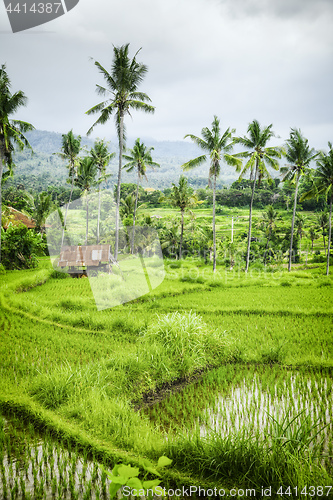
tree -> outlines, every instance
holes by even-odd
[[[89,153],[94,160],[99,173],[98,184],[98,209],[97,232],[97,244],[99,243],[100,235],[100,223],[101,201],[101,182],[106,181],[107,178],[106,169],[107,166],[111,160],[115,155],[115,153],[111,153],[108,151],[108,147],[103,140],[98,140],[94,142],[94,146]]]
[[[53,206],[51,194],[45,192],[41,192],[37,197],[35,203],[35,209],[34,218],[36,222],[36,229],[43,233],[45,229],[44,224],[45,224],[45,220],[52,210]]]
[[[1,262],[1,245],[2,191],[2,183],[3,179],[13,172],[14,165],[13,158],[14,144],[21,150],[25,147],[32,149],[30,144],[24,135],[24,133],[35,129],[30,123],[19,120],[10,119],[10,116],[17,112],[21,106],[26,106],[27,102],[27,98],[22,91],[18,91],[12,94],[10,90],[11,86],[10,80],[6,71],[6,65],[0,66],[0,264]]]
[[[329,205],[329,214],[328,227],[329,231],[328,236],[327,261],[326,274],[329,275],[329,266],[330,252],[332,228],[332,213],[333,191],[333,150],[332,143],[328,142],[329,150],[328,154],[321,152],[317,161],[317,168],[315,176],[313,188],[302,196],[302,199],[306,199],[312,197],[317,197],[321,195],[324,195],[328,201]]]
[[[328,214],[327,210],[324,210],[321,214],[317,215],[317,226],[322,232],[324,249],[325,257],[327,254],[326,250],[325,235],[327,234],[326,232],[328,228]]]
[[[277,159],[281,157],[281,148],[277,147],[266,147],[268,141],[274,136],[274,132],[271,130],[273,125],[271,124],[262,128],[257,120],[253,120],[249,125],[247,130],[249,137],[239,137],[234,139],[235,142],[244,146],[249,150],[238,154],[234,156],[248,159],[242,170],[239,180],[241,180],[246,173],[250,171],[250,179],[252,182],[252,191],[250,203],[249,218],[249,225],[247,243],[246,265],[245,272],[248,272],[250,256],[251,235],[252,221],[252,209],[257,177],[259,186],[262,179],[266,178],[271,179],[270,175],[267,169],[267,166],[271,167],[276,170],[280,169]]]
[[[88,245],[88,230],[89,208],[89,192],[92,186],[96,184],[95,178],[97,173],[97,166],[94,158],[88,156],[80,159],[77,176],[74,181],[77,186],[81,188],[86,196],[86,235],[85,244]]]
[[[185,176],[181,176],[179,180],[179,184],[177,187],[173,182],[171,192],[168,198],[172,205],[180,209],[181,213],[181,228],[179,248],[179,259],[183,258],[182,257],[182,250],[184,227],[184,214],[187,209],[193,207],[199,203],[198,199],[194,193],[192,188],[188,184],[187,178]]]
[[[72,130],[65,134],[62,135],[62,152],[57,154],[64,160],[68,161],[68,167],[69,181],[71,184],[71,189],[68,203],[66,207],[63,230],[62,233],[61,246],[63,245],[66,226],[67,217],[68,213],[69,205],[71,203],[75,181],[75,179],[77,176],[79,163],[80,161],[78,157],[81,149],[81,136],[75,137]]]
[[[144,176],[147,181],[146,171],[147,167],[159,167],[160,165],[152,160],[151,151],[155,148],[151,147],[149,148],[145,146],[143,142],[142,143],[139,138],[135,142],[133,149],[129,150],[129,155],[124,154],[123,156],[128,162],[123,167],[129,172],[136,168],[138,174],[136,191],[135,204],[133,216],[133,227],[131,247],[131,252],[133,255],[134,249],[134,244],[135,224],[140,182]]]
[[[97,91],[99,95],[110,97],[108,99],[96,105],[87,111],[87,115],[101,113],[99,117],[93,125],[88,131],[88,136],[97,124],[105,124],[114,113],[119,143],[119,161],[117,191],[116,206],[116,221],[115,258],[117,261],[119,234],[119,216],[122,161],[122,157],[125,146],[126,136],[124,122],[124,118],[126,114],[130,114],[131,109],[142,110],[149,113],[153,113],[155,109],[152,105],[148,104],[151,100],[147,94],[138,91],[138,87],[148,70],[146,65],[137,62],[136,57],[139,51],[138,50],[131,60],[128,55],[129,49],[129,43],[120,47],[113,47],[114,57],[110,74],[99,62],[95,61],[95,65],[99,70],[106,82],[107,86],[103,87],[97,84]]]
[[[264,255],[264,263],[266,266],[266,262],[267,252],[269,247],[269,243],[271,239],[272,235],[273,232],[276,227],[276,222],[281,219],[280,218],[277,211],[276,211],[272,205],[268,205],[265,212],[262,215],[263,223],[265,228],[268,232],[267,237],[267,242]]]
[[[310,149],[307,139],[303,137],[301,131],[298,129],[291,129],[290,136],[286,143],[285,155],[288,162],[289,162],[289,166],[280,170],[283,172],[287,171],[287,172],[283,180],[292,181],[295,185],[294,203],[292,221],[290,241],[288,271],[291,271],[291,266],[293,243],[295,219],[297,200],[297,196],[300,177],[304,174],[309,166],[310,162],[316,158],[318,154],[314,149]]]
[[[229,165],[236,167],[236,169],[240,169],[242,163],[235,156],[230,154],[233,146],[232,139],[232,134],[236,131],[229,128],[221,135],[220,126],[220,121],[215,115],[214,117],[211,131],[207,126],[201,130],[202,138],[196,136],[188,133],[185,137],[190,137],[196,145],[197,145],[207,153],[189,161],[182,165],[183,170],[186,171],[196,167],[207,161],[207,155],[208,153],[211,161],[209,173],[209,184],[211,184],[211,179],[213,179],[213,220],[212,224],[213,230],[213,272],[216,272],[216,233],[215,228],[216,180],[220,173],[220,162],[223,160]]]
[[[317,228],[313,226],[311,227],[310,228],[308,234],[312,244],[312,245],[311,249],[313,253],[313,250],[314,240],[318,238],[317,229]]]

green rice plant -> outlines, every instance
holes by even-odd
[[[57,367],[53,372],[45,374],[40,374],[40,377],[36,380],[31,389],[31,394],[47,408],[55,409],[67,402],[73,392],[74,382],[74,376],[75,374],[68,364]]]
[[[286,355],[284,349],[283,349],[287,342],[284,342],[284,343],[273,346],[262,352],[261,357],[262,362],[266,364],[279,364],[283,363],[284,360]]]
[[[149,353],[153,346],[159,345],[162,349],[165,360],[170,366],[170,359],[176,365],[180,376],[187,375],[197,369],[202,368],[216,359],[221,359],[226,350],[228,342],[225,336],[213,331],[209,329],[200,316],[191,312],[183,314],[176,312],[157,317],[157,321],[148,326],[143,338],[145,348]]]

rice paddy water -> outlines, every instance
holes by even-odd
[[[297,448],[313,450],[327,470],[332,470],[333,442],[333,405],[332,376],[330,372],[324,373],[315,369],[291,370],[278,365],[244,366],[231,364],[219,368],[205,375],[201,381],[187,387],[180,393],[174,394],[164,401],[146,410],[150,417],[166,436],[168,440],[176,438],[180,431],[192,434],[198,431],[202,438],[210,434],[219,435],[224,437],[241,435],[251,437],[256,436],[269,447],[274,439]]]

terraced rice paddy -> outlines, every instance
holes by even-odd
[[[3,438],[6,450],[2,452],[2,490],[19,498],[23,491],[52,496],[52,486],[56,491],[55,498],[65,498],[65,482],[68,495],[73,484],[73,498],[98,497],[103,489],[103,476],[98,464],[105,462],[110,467],[118,461],[135,464],[138,456],[155,460],[163,454],[173,459],[172,471],[162,479],[167,484],[220,485],[227,489],[252,485],[260,491],[261,486],[277,484],[292,485],[332,483],[333,402],[332,397],[333,344],[332,329],[332,278],[323,276],[323,267],[287,273],[281,269],[253,270],[246,276],[240,272],[219,268],[215,275],[200,261],[166,262],[166,279],[153,292],[117,307],[97,312],[88,279],[64,279],[50,270],[46,259],[37,270],[7,273],[1,277],[0,407],[8,414],[17,413],[44,433],[59,436],[54,443],[36,441],[30,453],[22,435],[13,446],[7,436]],[[159,403],[136,410],[144,395],[157,393],[167,383],[169,396]],[[17,456],[22,456],[23,469],[8,460],[8,447],[18,446]],[[52,455],[63,472],[61,478],[54,468],[51,479]],[[170,395],[172,386],[177,380],[182,382],[182,390]],[[79,482],[85,466],[87,475]],[[47,465],[42,465],[47,454]]]

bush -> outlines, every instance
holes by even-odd
[[[37,267],[37,255],[43,255],[45,250],[45,244],[41,235],[23,225],[13,226],[10,224],[6,232],[2,228],[2,246],[1,250],[2,256],[2,263],[6,269],[22,269]]]

